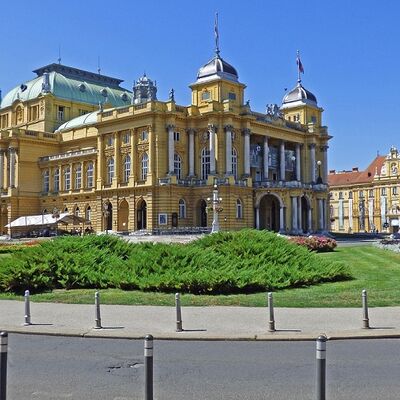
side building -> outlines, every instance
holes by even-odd
[[[15,88],[2,99],[0,111],[0,226],[5,233],[5,225],[19,216],[60,212],[68,212],[84,217],[94,230],[134,231],[143,229],[156,231],[179,227],[211,227],[212,213],[208,213],[213,188],[217,184],[221,200],[219,220],[222,231],[252,227],[294,234],[328,231],[327,149],[330,137],[326,127],[322,125],[322,109],[318,106],[316,97],[304,88],[299,78],[296,86],[284,96],[281,106],[269,105],[265,113],[253,111],[244,98],[245,85],[240,82],[236,69],[223,60],[218,48],[213,58],[199,69],[195,82],[190,85],[192,100],[189,106],[176,105],[173,89],[165,102],[156,98],[157,89],[153,81],[144,75],[134,84],[133,93],[120,87],[121,80],[53,63],[36,71],[38,77]]]
[[[330,171],[328,178],[330,189],[330,228],[332,232],[352,233],[379,232],[395,233],[399,231],[400,219],[400,155],[396,148],[392,147],[386,156],[377,156],[363,172],[354,167],[352,171]]]

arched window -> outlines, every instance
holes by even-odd
[[[236,218],[240,219],[243,218],[243,210],[242,203],[240,199],[237,199],[236,204]]]
[[[147,153],[144,153],[141,160],[141,180],[144,181],[147,179],[148,167],[148,157]]]
[[[184,199],[180,199],[179,202],[179,218],[182,219],[186,218],[186,204]]]
[[[124,164],[124,173],[123,180],[124,182],[128,182],[129,181],[129,177],[131,172],[131,159],[130,155],[128,155],[125,157]]]
[[[75,210],[74,214],[76,214],[74,215],[79,217],[80,215],[79,216],[80,212],[80,211],[79,207],[76,207]]]
[[[82,180],[82,166],[80,163],[76,165],[75,172],[75,189],[79,189],[81,188]]]
[[[59,192],[60,188],[60,172],[59,168],[56,168],[54,172],[54,180],[53,182],[54,192]]]
[[[232,173],[235,178],[236,180],[237,178],[237,152],[235,148],[232,148]]]
[[[64,169],[64,190],[70,190],[71,186],[71,170],[69,166]]]
[[[49,191],[49,170],[45,170],[43,174],[43,191],[44,193],[48,193]]]
[[[178,177],[176,178],[181,179],[181,175],[182,165],[181,156],[180,158],[179,154],[175,153],[174,156],[174,174]]]
[[[203,148],[201,154],[201,178],[202,180],[206,180],[207,179],[210,172],[210,152],[207,148]]]
[[[93,162],[89,162],[87,166],[87,186],[88,188],[92,188],[94,185],[94,178],[93,180],[94,174],[94,167]]]
[[[111,184],[114,177],[114,160],[113,158],[109,158],[107,161],[107,183],[110,184]]]
[[[89,205],[86,209],[85,213],[85,217],[86,221],[91,221],[91,208]]]

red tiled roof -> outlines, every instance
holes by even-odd
[[[331,187],[336,186],[345,186],[353,184],[359,184],[372,182],[377,171],[379,175],[386,156],[377,156],[367,168],[366,170],[362,171],[353,171],[338,173],[332,173],[328,175],[328,183]]]

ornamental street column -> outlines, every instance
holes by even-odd
[[[281,233],[285,232],[285,218],[284,220],[285,212],[285,207],[281,205],[280,208],[280,225],[279,232]]]
[[[280,146],[280,180],[284,181],[285,179],[286,172],[285,169],[285,142],[283,141],[281,141]]]
[[[323,147],[322,145],[320,149],[322,153],[322,157],[323,175],[323,182],[326,183],[327,183],[328,177],[328,158],[327,151],[329,147],[328,145],[324,145]]]
[[[0,190],[4,188],[4,152],[6,152],[2,149],[0,149]]]
[[[225,128],[225,132],[226,136],[225,140],[226,144],[226,162],[225,173],[227,176],[232,175],[232,132],[233,128],[232,125],[226,125]]]
[[[299,196],[297,200],[297,206],[298,224],[298,229],[302,234],[302,205],[301,196]]]
[[[191,176],[191,177],[195,175],[194,172],[194,138],[195,130],[192,128],[186,129],[189,136],[189,176]]]
[[[324,231],[324,221],[323,212],[324,214],[323,205],[323,199],[317,199],[318,203],[318,230],[322,231],[323,229]]]
[[[309,145],[310,153],[310,169],[311,167],[310,174],[311,182],[315,182],[316,180],[316,172],[315,165],[316,167],[315,154],[315,149],[316,145],[315,144],[311,144]]]
[[[168,174],[170,175],[174,174],[174,136],[175,126],[171,124],[169,124],[168,126],[167,124],[168,138]]]
[[[212,124],[208,124],[209,137],[209,141],[210,161],[210,175],[215,175],[216,173],[216,147],[215,149],[216,143],[216,126]]]
[[[269,148],[268,137],[264,137],[263,162],[263,168],[264,180],[268,180],[269,172],[269,167],[268,163],[269,155]]]
[[[10,178],[9,187],[14,188],[15,186],[15,173],[16,155],[16,149],[12,147],[9,148],[10,160]]]
[[[297,233],[298,229],[298,213],[297,198],[298,197],[294,196],[292,197],[291,198],[292,208],[291,212],[292,216],[292,232]]]
[[[244,175],[246,176],[250,176],[250,136],[251,132],[250,129],[246,128],[244,130],[243,128],[244,140]]]
[[[301,150],[300,152],[301,145],[298,143],[297,142],[295,150],[296,154],[296,179],[297,181],[301,181]]]

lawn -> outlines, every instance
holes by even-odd
[[[309,287],[281,290],[274,293],[274,302],[277,307],[359,307],[361,303],[361,290],[367,288],[370,306],[389,306],[400,305],[399,289],[400,285],[400,254],[379,249],[372,246],[355,246],[353,247],[338,247],[335,252],[318,254],[318,257],[345,262],[350,268],[353,276],[352,280],[314,285]],[[117,289],[101,290],[101,302],[110,304],[165,305],[174,305],[174,295],[170,294],[134,291],[124,291]],[[266,306],[266,293],[256,293],[254,294],[220,295],[182,295],[182,305],[203,306],[222,305],[245,306]],[[94,298],[94,289],[77,289],[75,290],[56,290],[50,293],[32,295],[32,301],[40,301],[74,303],[92,303]],[[21,296],[9,294],[0,294],[0,299],[22,299]]]

